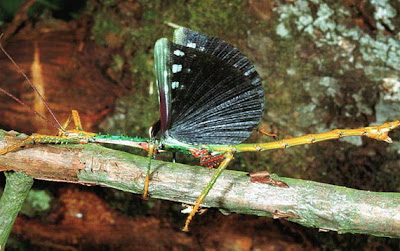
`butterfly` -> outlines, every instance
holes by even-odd
[[[206,144],[239,144],[249,137],[254,128],[259,124],[264,112],[264,93],[260,77],[251,63],[238,49],[224,41],[186,28],[181,27],[175,30],[172,42],[165,38],[161,38],[156,42],[154,51],[156,79],[159,94],[160,118],[152,133],[152,137],[160,130],[163,141],[176,141],[184,143],[197,145]]]
[[[180,27],[175,30],[172,42],[163,37],[156,42],[154,51],[156,79],[159,96],[160,118],[150,129],[152,139],[160,132],[159,150],[167,145],[182,146],[187,150],[191,146],[224,145],[236,145],[247,139],[261,120],[264,110],[264,93],[260,77],[251,62],[238,49],[224,41],[186,28]],[[204,149],[193,154],[199,157],[203,165],[218,168],[211,180],[198,198],[194,207],[186,220],[184,231],[188,231],[188,226],[206,196],[221,173],[233,158],[232,153]],[[149,180],[149,163],[144,192],[146,198]],[[153,153],[152,147],[149,151],[150,160]]]

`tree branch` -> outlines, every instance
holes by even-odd
[[[273,178],[285,182],[289,187],[274,186],[260,182],[251,182],[247,173],[235,171],[225,170],[203,203],[203,207],[218,207],[223,214],[232,212],[287,219],[305,226],[335,231],[342,233],[362,233],[379,236],[400,237],[400,193],[383,193],[364,191],[314,182],[273,176]],[[142,193],[148,158],[138,156],[119,151],[108,149],[98,145],[90,145],[44,146],[37,146],[0,156],[0,171],[12,170],[22,172],[37,179],[77,183],[85,185],[100,185],[138,194]],[[213,173],[211,169],[168,162],[152,161],[152,175],[149,190],[150,197],[160,199],[193,204],[197,197],[210,179]],[[15,137],[7,136],[0,131],[0,148],[5,145],[5,137],[9,143],[15,142]]]
[[[0,249],[1,251],[5,250],[5,246],[12,228],[12,227],[25,199],[33,183],[33,179],[25,174],[20,172],[6,172],[6,185],[3,193],[0,199]]]

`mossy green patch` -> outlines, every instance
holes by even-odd
[[[33,190],[30,190],[24,203],[21,209],[21,213],[22,213],[30,217],[32,217],[36,215],[42,215],[47,212],[50,208],[52,197],[47,191],[43,190],[37,190],[31,189]]]

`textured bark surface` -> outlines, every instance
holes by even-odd
[[[204,207],[217,207],[224,213],[239,213],[287,219],[309,227],[315,227],[320,229],[337,231],[341,233],[363,233],[380,236],[400,237],[400,193],[378,193],[353,189],[297,179],[273,177],[286,183],[289,187],[272,186],[261,181],[251,181],[248,173],[226,170],[218,180],[204,201]],[[69,145],[67,146],[37,146],[0,156],[0,171],[7,171],[11,170],[23,172],[32,177],[37,179],[77,183],[85,185],[100,185],[138,194],[142,193],[145,171],[148,160],[147,158],[109,149],[95,145]],[[194,166],[189,166],[170,162],[152,161],[152,173],[149,191],[150,197],[160,199],[192,204],[212,176],[213,170]],[[4,145],[4,133],[0,145]]]

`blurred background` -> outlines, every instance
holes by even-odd
[[[340,128],[352,128],[379,124],[400,118],[400,2],[393,0],[378,1],[372,0],[297,0],[244,0],[178,0],[174,1],[62,0],[51,1],[43,0],[0,0],[0,29],[4,34],[2,43],[20,67],[32,78],[31,65],[39,58],[42,71],[39,89],[61,122],[67,119],[71,109],[79,110],[85,130],[110,134],[146,137],[148,129],[158,117],[158,101],[153,68],[153,47],[156,40],[162,37],[172,38],[173,29],[167,23],[172,23],[223,39],[237,47],[253,62],[263,81],[266,98],[266,110],[260,128],[277,135],[281,139]],[[138,249],[161,250],[333,250],[399,250],[400,240],[363,235],[341,234],[334,232],[323,232],[286,221],[246,215],[222,215],[215,208],[194,219],[189,235],[180,231],[186,216],[180,213],[181,204],[154,200],[143,201],[140,196],[106,188],[55,183],[37,180],[14,227],[8,246],[10,250],[133,250]],[[400,129],[390,134],[395,142],[391,144],[358,137],[261,153],[237,154],[229,169],[251,172],[266,170],[281,176],[298,178],[366,190],[386,192],[400,192]],[[56,130],[26,109],[5,95],[0,95],[0,128],[29,134],[35,132],[55,134]],[[34,92],[5,56],[0,55],[0,86],[50,117]],[[272,140],[255,132],[246,142],[264,142]],[[177,155],[178,162],[196,165],[196,161],[189,157]],[[4,176],[0,174],[0,192],[4,185]],[[172,156],[167,154],[156,158],[171,160]]]

